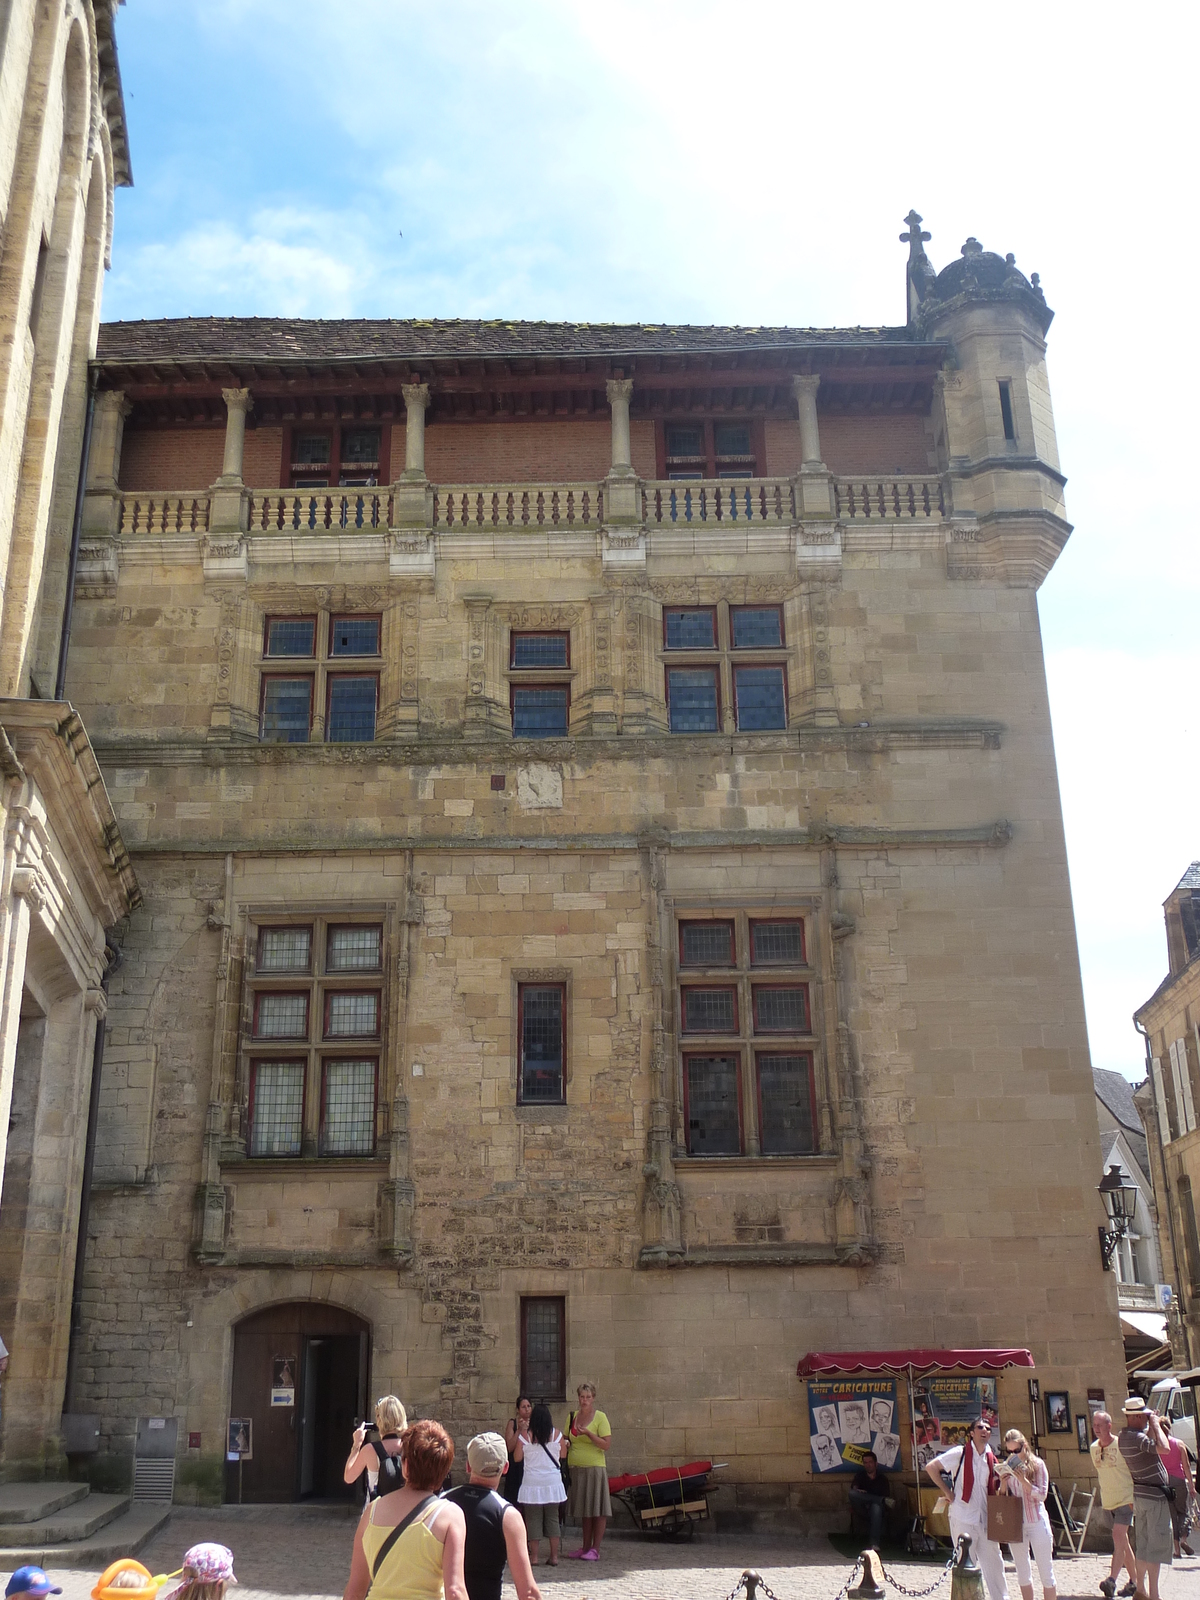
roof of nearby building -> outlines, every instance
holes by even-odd
[[[1128,1146],[1148,1179],[1150,1175],[1148,1150],[1144,1129],[1133,1098],[1136,1087],[1122,1073],[1101,1069],[1093,1069],[1093,1076],[1096,1094],[1118,1124]],[[1106,1161],[1111,1150],[1111,1140],[1103,1155]]]
[[[1200,860],[1192,862],[1172,892],[1175,893],[1182,889],[1200,889]]]
[[[115,362],[234,359],[279,362],[313,360],[366,360],[424,356],[573,357],[700,352],[759,352],[818,346],[921,347],[906,327],[861,327],[838,329],[453,319],[310,319],[206,317],[104,323],[99,330],[97,360]]]

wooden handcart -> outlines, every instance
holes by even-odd
[[[643,1533],[654,1533],[665,1538],[691,1538],[697,1525],[710,1519],[709,1496],[717,1486],[709,1486],[709,1474],[723,1465],[703,1461],[690,1463],[678,1468],[663,1468],[644,1473],[629,1473],[609,1478],[610,1495],[618,1499],[628,1512],[635,1526]]]

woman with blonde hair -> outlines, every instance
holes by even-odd
[[[368,1500],[399,1486],[402,1480],[399,1461],[402,1434],[407,1426],[405,1407],[396,1395],[385,1395],[378,1400],[375,1407],[375,1430],[379,1438],[367,1440],[368,1424],[363,1422],[353,1431],[351,1451],[344,1468],[344,1482],[352,1485],[365,1469],[368,1477]],[[383,1469],[388,1486],[383,1489],[379,1489],[379,1472]]]
[[[1050,1486],[1047,1466],[1032,1450],[1025,1436],[1018,1429],[1009,1429],[1004,1436],[1005,1459],[998,1464],[1003,1489],[1011,1495],[1020,1495],[1023,1505],[1023,1527],[1021,1540],[1011,1542],[1011,1548],[1023,1600],[1033,1600],[1032,1572],[1029,1554],[1031,1546],[1037,1563],[1045,1600],[1056,1600],[1056,1581],[1053,1564],[1053,1535],[1044,1504]]]
[[[568,1517],[581,1522],[583,1541],[581,1549],[569,1553],[575,1559],[598,1560],[600,1546],[611,1510],[607,1473],[606,1456],[611,1440],[611,1428],[604,1413],[596,1409],[596,1387],[586,1380],[577,1387],[578,1411],[571,1413],[568,1430],[569,1446],[567,1461],[570,1472]]]

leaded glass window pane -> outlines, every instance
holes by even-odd
[[[715,452],[718,457],[746,456],[751,455],[750,430],[748,425],[737,423],[716,423],[714,431],[715,437]]]
[[[297,1062],[274,1063],[258,1062],[254,1069],[253,1098],[249,1150],[251,1157],[274,1156],[298,1156],[301,1150],[304,1089],[304,1066]]]
[[[731,967],[735,965],[734,948],[734,932],[732,923],[717,921],[700,921],[680,923],[680,964],[689,967]]]
[[[664,610],[665,649],[672,650],[716,649],[716,612],[711,608],[672,608]]]
[[[308,997],[306,993],[290,993],[272,994],[266,993],[257,995],[255,1019],[255,1036],[261,1038],[281,1038],[304,1039],[308,1031]]]
[[[565,1375],[562,1369],[563,1333],[563,1302],[556,1298],[527,1298],[522,1302],[523,1338],[521,1386],[530,1396],[543,1399],[560,1398],[565,1391]]]
[[[807,1054],[758,1054],[756,1058],[760,1112],[760,1137],[763,1153],[768,1155],[805,1154],[815,1150],[812,1105],[812,1057]]]
[[[736,992],[732,987],[714,988],[687,987],[682,990],[682,1026],[684,1032],[709,1034],[732,1033],[737,1032],[736,1005]]]
[[[375,737],[377,681],[374,676],[353,677],[346,675],[330,677],[328,726],[326,734],[327,742],[371,742]]]
[[[687,1145],[689,1153],[695,1155],[738,1155],[741,1149],[736,1056],[688,1056],[685,1061],[687,1080]]]
[[[750,928],[751,963],[756,966],[777,965],[800,965],[804,963],[803,926],[801,920],[764,920],[752,922]]]
[[[781,612],[777,607],[756,608],[750,607],[739,607],[731,609],[732,641],[734,649],[757,648],[777,648],[782,646]]]
[[[271,618],[267,620],[265,654],[270,657],[312,657],[314,653],[315,633],[315,618]]]
[[[361,463],[378,464],[380,449],[380,431],[376,429],[345,429],[342,435],[341,461],[343,465]]]
[[[330,436],[326,434],[309,434],[295,434],[293,441],[293,463],[297,465],[327,465],[330,461]]]
[[[331,622],[331,652],[332,657],[347,656],[374,656],[380,653],[380,619],[376,617],[351,617],[334,617]]]
[[[371,1155],[375,1149],[376,1063],[374,1059],[327,1061],[324,1066],[321,1147],[323,1154],[334,1156]]]
[[[308,971],[310,965],[312,933],[311,927],[283,927],[279,928],[265,928],[260,931],[257,970],[263,972]]]
[[[298,678],[269,677],[264,681],[261,738],[263,742],[307,742],[309,738],[311,718],[312,679],[308,677]]]
[[[550,738],[567,736],[569,725],[569,690],[565,687],[530,687],[514,687],[512,694],[513,735],[517,738]]]
[[[325,1034],[327,1038],[376,1037],[379,1031],[379,996],[375,991],[330,993],[326,997],[327,1016]]]
[[[670,669],[667,674],[670,731],[680,733],[707,733],[719,731],[717,677],[715,669]]]
[[[523,985],[520,990],[521,1052],[521,1098],[524,1103],[563,1102],[563,1067],[563,1025],[564,993],[562,986],[543,986]]]
[[[786,714],[784,684],[784,673],[782,667],[736,668],[734,676],[738,731],[766,731],[786,728]]]
[[[357,970],[377,971],[381,964],[381,927],[377,925],[357,926],[330,927],[328,939],[327,970],[331,972]]]
[[[806,987],[802,985],[783,987],[755,987],[753,991],[754,1023],[756,1032],[805,1033],[809,1031]]]
[[[685,459],[704,457],[703,429],[698,425],[668,425],[665,432],[666,453],[669,459]]]
[[[569,634],[562,632],[540,634],[526,633],[512,633],[511,638],[511,668],[516,669],[566,669],[569,665]]]

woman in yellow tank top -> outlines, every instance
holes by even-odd
[[[436,1498],[454,1458],[454,1444],[437,1422],[421,1421],[403,1431],[401,1449],[405,1475],[404,1487],[367,1504],[356,1531],[349,1578],[342,1600],[365,1600],[369,1590],[374,1600],[467,1600],[463,1569],[466,1523],[460,1507]],[[420,1509],[380,1562],[380,1554],[391,1533],[416,1509]]]

